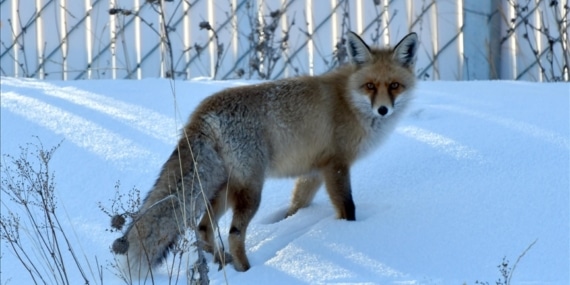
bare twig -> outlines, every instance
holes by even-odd
[[[536,239],[519,255],[517,259],[513,265],[507,280],[507,285],[510,285],[511,283],[512,275],[513,277],[516,268],[518,264],[521,260],[532,247],[539,240],[537,239]]]
[[[218,73],[220,65],[220,62],[224,51],[224,47],[223,43],[220,43],[219,40],[218,34],[215,29],[214,30],[208,21],[203,21],[199,24],[200,30],[204,29],[211,32],[213,36],[216,49],[216,57],[213,75],[212,78],[215,79]]]
[[[50,161],[60,144],[50,149],[46,150],[38,139],[38,144],[20,148],[21,152],[20,157],[4,156],[10,161],[2,165],[3,176],[1,183],[1,190],[12,201],[10,208],[3,202],[8,210],[7,215],[2,215],[0,220],[1,230],[0,238],[7,242],[15,255],[35,283],[40,280],[44,283],[72,284],[69,274],[75,268],[86,285],[90,282],[86,275],[83,264],[79,260],[75,251],[75,246],[71,242],[65,229],[60,221],[57,209],[57,199],[55,192],[54,173],[50,171]],[[19,233],[23,231],[27,232],[25,236],[31,240],[23,240]],[[46,275],[46,268],[51,274],[51,279],[49,283]],[[24,247],[28,244],[33,244],[36,248],[32,249]],[[36,147],[33,151],[33,157],[30,157],[30,147]],[[23,229],[22,225],[31,225]],[[19,222],[22,217],[26,222]],[[31,250],[34,254],[30,255]]]
[[[523,4],[519,4],[519,2],[509,1],[509,5],[514,9],[515,13],[514,17],[509,19],[504,16],[505,20],[509,26],[507,33],[501,40],[501,44],[505,43],[509,38],[516,36],[517,32],[522,29],[522,37],[532,52],[535,59],[534,62],[529,65],[516,75],[516,79],[520,79],[530,71],[534,66],[538,65],[539,71],[542,75],[544,81],[568,81],[569,50],[568,45],[563,38],[568,37],[567,23],[570,8],[567,6],[562,6],[565,12],[562,16],[560,12],[562,4],[557,1],[546,1],[540,0],[535,2],[527,1]],[[555,18],[554,22],[556,26],[553,29],[545,19],[544,11],[550,9]],[[531,40],[530,34],[538,33],[547,44],[545,48],[541,50],[537,47],[536,43],[542,39],[534,36],[534,44]],[[529,20],[532,16],[541,18],[540,26],[537,26]]]

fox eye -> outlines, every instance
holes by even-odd
[[[374,84],[370,82],[367,82],[369,83],[365,83],[367,84],[365,85],[368,90],[375,90],[376,88]]]
[[[390,82],[389,88],[392,90],[398,89],[400,86],[401,85],[397,82],[392,82],[391,84]]]

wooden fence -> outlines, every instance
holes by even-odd
[[[304,74],[318,74],[329,70],[345,60],[344,35],[349,29],[357,32],[369,43],[381,46],[393,44],[410,31],[418,32],[421,43],[416,72],[420,78],[438,80],[517,79],[536,81],[568,81],[568,12],[568,0],[318,0],[38,0],[0,0],[0,59],[2,76],[29,77],[44,79],[139,79],[149,77],[191,78],[204,76],[218,79],[259,78],[269,79]]]

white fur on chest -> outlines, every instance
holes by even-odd
[[[368,101],[360,100],[353,100],[354,107],[357,111],[359,121],[364,130],[365,134],[359,145],[358,154],[359,159],[380,145],[394,130],[398,122],[406,110],[409,99],[407,98],[400,98],[395,104],[393,113],[387,117],[383,117],[375,113],[375,112]],[[411,94],[404,94],[409,96]]]
[[[387,118],[375,118],[368,120],[369,124],[365,128],[366,136],[364,136],[359,146],[358,156],[359,158],[367,154],[373,150],[381,144],[389,135],[394,129],[398,120],[399,114],[394,114]]]

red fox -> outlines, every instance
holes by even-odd
[[[155,184],[123,236],[115,242],[123,245],[112,247],[116,253],[127,254],[128,269],[139,275],[162,262],[168,252],[188,227],[196,227],[194,221],[204,215],[198,226],[200,242],[206,251],[221,256],[214,239],[213,226],[226,210],[226,206],[232,208],[233,216],[228,236],[231,261],[237,271],[247,271],[250,267],[244,243],[248,225],[259,207],[262,188],[266,177],[299,177],[295,185],[291,204],[286,216],[293,215],[300,209],[309,205],[323,182],[339,218],[349,220],[356,219],[350,179],[350,168],[353,163],[380,143],[394,128],[409,101],[415,83],[414,66],[417,48],[419,44],[416,33],[407,34],[394,48],[382,49],[370,48],[355,32],[347,34],[347,48],[349,63],[321,76],[304,76],[223,90],[204,100],[192,114],[174,151],[163,167]]]

